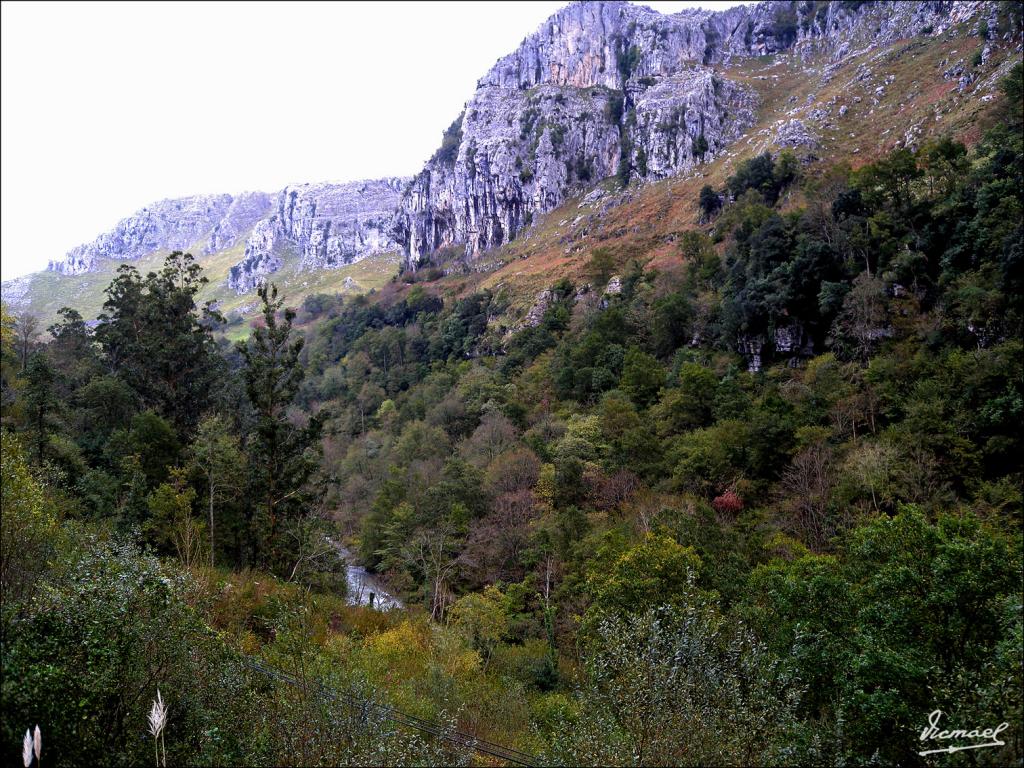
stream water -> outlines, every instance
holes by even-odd
[[[388,592],[377,577],[369,573],[363,567],[353,564],[354,558],[351,552],[344,546],[336,542],[332,542],[337,549],[339,556],[346,564],[346,574],[348,589],[346,597],[348,604],[368,606],[383,611],[404,607],[402,601]]]

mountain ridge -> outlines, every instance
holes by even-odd
[[[855,102],[841,97],[828,82],[851,60],[865,60],[904,39],[930,48],[977,35],[982,22],[998,30],[999,5],[988,0],[929,0],[919,3],[763,3],[720,11],[688,10],[670,16],[624,2],[570,4],[544,22],[514,51],[500,58],[480,80],[461,117],[446,132],[440,148],[415,177],[290,185],[279,191],[195,196],[151,204],[49,267],[71,277],[88,272],[104,259],[132,259],[161,250],[192,249],[204,260],[231,264],[215,270],[219,298],[242,297],[260,281],[285,268],[310,276],[373,256],[400,253],[406,269],[416,270],[441,248],[443,259],[460,252],[462,261],[486,260],[483,253],[514,244],[524,231],[534,232],[548,215],[592,189],[618,184],[703,176],[755,145],[768,152],[791,148],[807,163],[845,143],[843,124],[893,98],[890,88],[906,87],[905,101],[924,116],[931,103],[918,105],[920,88],[943,89],[939,97],[975,103],[990,97],[978,90],[1004,67],[1006,51],[1021,48],[1010,32],[993,34],[975,53],[981,68],[951,55],[910,83],[874,82],[868,64],[849,82],[852,89],[875,85]],[[4,283],[4,297],[16,305],[31,305],[44,282],[25,278]],[[901,130],[909,144],[939,128],[919,121]],[[800,86],[803,103],[784,102],[780,91]],[[599,205],[606,216],[614,194]],[[896,126],[895,115],[880,137]]]
[[[614,173],[623,181],[665,178],[714,159],[752,124],[750,92],[716,71],[715,65],[790,51],[809,56],[825,52],[834,60],[847,56],[856,43],[871,47],[924,31],[934,36],[992,6],[979,0],[929,0],[917,3],[762,3],[719,11],[689,10],[672,16],[617,0],[611,2],[571,3],[547,20],[513,52],[500,59],[484,77],[446,140],[455,144],[447,154],[430,159],[403,196],[394,226],[413,269],[437,248],[463,245],[467,258],[510,240],[537,215],[554,209],[575,189]]]
[[[353,224],[387,206],[380,198],[397,191],[409,180],[401,176],[343,182],[319,182],[291,184],[276,192],[244,191],[233,195],[229,193],[197,195],[155,201],[119,221],[111,230],[102,233],[94,240],[71,249],[62,259],[50,260],[47,269],[69,275],[81,274],[93,270],[98,259],[117,259],[132,260],[160,249],[184,249],[200,242],[203,256],[228,249],[243,236],[248,236],[260,221],[278,217],[279,225],[273,228],[276,236],[296,240],[304,247],[309,262],[319,257],[319,267],[329,266],[346,257],[349,264],[365,255],[357,249],[336,247],[328,254],[331,224]],[[262,255],[260,242],[246,243],[254,261]],[[297,221],[293,202],[290,207],[286,199],[300,199]],[[376,193],[377,197],[367,202],[365,197]]]

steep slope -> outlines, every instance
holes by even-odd
[[[187,247],[207,233],[220,227],[233,202],[230,194],[196,196],[154,203],[121,220],[111,231],[99,235],[95,241],[77,247],[68,252],[62,260],[51,260],[47,269],[69,275],[77,275],[93,270],[100,259],[135,259],[161,249],[173,250]]]
[[[3,301],[16,313],[28,312],[40,319],[39,327],[44,329],[58,319],[58,311],[65,306],[77,308],[87,320],[96,317],[106,300],[105,289],[116,275],[117,268],[126,262],[116,259],[98,260],[95,270],[78,275],[68,275],[53,271],[38,272],[3,283]],[[286,257],[282,266],[273,276],[273,281],[291,306],[299,306],[306,296],[319,293],[355,295],[383,288],[400,269],[401,256],[396,252],[370,256],[335,269],[303,270],[294,254]],[[226,285],[230,269],[243,258],[245,241],[241,240],[231,248],[201,257],[201,242],[184,249],[196,255],[209,282],[197,297],[200,302],[214,301],[228,321],[227,333],[235,339],[248,333],[248,321],[259,313],[258,299],[251,293],[238,294]],[[160,269],[168,251],[160,250],[129,262],[143,274]]]
[[[120,221],[115,227],[92,242],[72,249],[62,260],[51,261],[47,271],[3,283],[3,297],[15,310],[32,312],[46,324],[54,320],[61,306],[74,306],[88,318],[97,315],[105,298],[102,292],[122,263],[131,262],[143,272],[158,268],[164,257],[173,250],[189,251],[196,256],[210,282],[202,297],[215,301],[236,320],[246,317],[256,308],[251,293],[260,281],[271,275],[293,302],[312,292],[362,292],[379,287],[397,271],[400,246],[389,234],[389,226],[400,192],[409,179],[389,178],[339,184],[323,183],[290,186],[275,194],[256,192],[191,197],[157,202]]]
[[[244,192],[233,198],[223,217],[214,227],[206,244],[202,250],[203,254],[208,255],[228,249],[250,232],[255,224],[269,213],[272,203],[270,195],[263,192]]]
[[[500,60],[479,82],[461,117],[446,132],[442,146],[404,193],[394,227],[413,268],[438,248],[459,245],[470,257],[512,239],[539,214],[555,209],[572,193],[616,172],[622,182],[632,178],[655,180],[682,173],[717,157],[755,122],[757,91],[727,75],[731,62],[793,50],[803,59],[816,57],[839,63],[850,55],[925,31],[933,35],[993,7],[989,2],[768,2],[716,12],[693,10],[669,16],[623,2],[572,3],[549,19],[514,52]],[[809,143],[797,124],[788,127],[789,143]]]
[[[835,52],[822,46],[754,58],[738,58],[713,66],[715,72],[755,94],[758,105],[755,123],[714,158],[668,178],[623,189],[612,179],[587,192],[573,190],[557,208],[536,217],[516,238],[469,261],[444,266],[449,275],[437,289],[460,297],[485,288],[495,292],[505,310],[490,321],[498,339],[515,329],[538,322],[550,297],[548,289],[563,276],[575,281],[584,302],[600,300],[588,291],[590,257],[598,247],[609,252],[618,271],[634,258],[647,268],[677,275],[685,265],[679,238],[690,229],[712,230],[700,217],[697,198],[706,184],[721,193],[739,164],[760,154],[794,147],[806,177],[824,177],[834,164],[849,163],[855,168],[900,147],[916,148],[945,135],[972,145],[992,123],[991,109],[998,100],[998,83],[1021,57],[1020,26],[1007,29],[1000,5],[975,3],[974,12],[962,17],[945,16],[943,24],[914,36],[874,42],[835,59]],[[798,192],[781,201],[786,209],[806,204]],[[987,39],[979,33],[987,25]]]
[[[659,260],[670,256],[678,233],[697,224],[695,199],[705,182],[720,188],[736,162],[761,152],[795,147],[803,161],[865,158],[899,142],[910,145],[959,127],[969,142],[1000,74],[1020,51],[1019,33],[1003,30],[1006,5],[978,0],[929,0],[925,2],[777,2],[713,12],[694,10],[668,16],[624,2],[573,3],[552,17],[482,77],[465,110],[445,134],[442,146],[415,178],[290,186],[276,193],[198,196],[154,204],[119,223],[113,230],[52,263],[49,271],[3,284],[4,299],[50,320],[63,304],[79,306],[88,317],[102,306],[102,287],[125,258],[149,264],[174,248],[198,255],[211,280],[208,295],[242,316],[251,311],[253,286],[270,274],[302,294],[314,290],[361,291],[381,284],[398,269],[393,255],[403,251],[406,268],[450,258],[452,246],[475,273],[493,272],[486,284],[507,288],[524,314],[535,296],[563,272],[580,273],[583,259],[597,244]]]
[[[290,245],[296,249],[301,268],[311,270],[335,268],[355,262],[367,256],[397,251],[400,245],[389,235],[388,223],[400,192],[407,179],[389,178],[341,184],[310,184],[287,187],[277,194],[273,214],[257,223],[247,242],[243,259],[229,271],[228,285],[239,294],[251,291],[260,280],[281,267],[284,247]]]

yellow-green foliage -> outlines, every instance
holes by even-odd
[[[5,357],[9,354],[13,355],[14,333],[15,320],[10,313],[6,304],[0,303],[0,350]]]
[[[505,637],[509,628],[507,599],[495,585],[489,585],[480,593],[471,593],[460,598],[451,608],[451,621],[471,642],[473,646],[483,657],[485,667],[489,663],[494,650]]]
[[[700,567],[700,559],[691,547],[683,547],[666,535],[649,534],[640,544],[624,548],[621,541],[612,536],[598,549],[587,578],[587,587],[592,596],[592,612],[595,618],[604,611],[615,614],[634,613],[658,606],[670,600],[670,596],[682,598],[692,592],[692,581]]]
[[[273,627],[287,607],[301,602],[303,589],[300,585],[282,581],[269,574],[249,570],[233,571],[219,569],[209,573],[205,586],[204,602],[211,625],[222,632],[238,647],[246,653],[258,653],[274,634]],[[346,608],[344,600],[330,595],[319,594],[308,597],[312,618],[313,636],[323,642],[334,616]]]
[[[20,384],[16,362],[17,358],[15,347],[15,328],[16,322],[6,304],[0,303],[0,391],[2,395],[2,414],[5,418],[10,415],[13,393],[19,388]]]
[[[18,437],[5,431],[0,439],[0,485],[2,489],[2,502],[0,510],[0,580],[5,602],[18,600],[30,590],[41,572],[47,567],[47,559],[53,547],[57,529],[57,521],[39,484],[32,475]]]
[[[482,607],[469,600],[454,609],[450,627],[433,624],[425,614],[408,611],[385,613],[348,605],[331,595],[309,593],[298,585],[281,581],[260,572],[210,572],[202,602],[210,622],[237,649],[293,673],[303,669],[309,675],[324,673],[335,685],[352,686],[377,700],[417,716],[454,725],[478,736],[529,750],[541,749],[533,724],[549,731],[572,702],[564,694],[542,693],[528,684],[549,653],[546,642],[534,639],[520,645],[503,643],[501,628],[508,623],[504,596],[495,588],[478,597],[484,604],[481,610],[495,621],[495,627],[482,627],[474,609]],[[490,664],[477,647],[489,652]]]

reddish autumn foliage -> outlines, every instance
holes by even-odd
[[[731,490],[727,491],[713,499],[712,505],[716,512],[735,514],[742,510],[744,505],[741,497]]]

